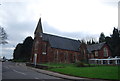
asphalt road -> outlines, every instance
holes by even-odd
[[[45,78],[47,80],[51,80],[49,79],[54,80],[60,81],[58,80],[63,81],[69,81],[67,80],[63,80],[63,79],[52,76],[51,76],[37,72],[26,67],[27,66],[22,66],[15,64],[17,63],[9,62],[3,62],[2,65],[2,77],[3,81],[5,79],[27,79],[25,80],[29,79],[30,81],[30,79],[39,80],[45,81]]]

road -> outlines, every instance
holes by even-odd
[[[63,80],[63,79],[52,76],[51,76],[37,72],[33,70],[28,68],[29,67],[17,65],[16,63],[10,62],[3,62],[2,65],[2,77],[3,81],[5,79],[35,79],[33,80],[40,79],[49,79],[53,80],[51,79],[63,81],[69,81],[67,80]]]

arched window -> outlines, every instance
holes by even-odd
[[[98,57],[98,51],[95,51],[95,56]]]
[[[65,52],[64,55],[65,62],[69,61],[68,60],[68,52]]]
[[[108,51],[106,47],[102,50],[104,50],[104,56],[107,57],[108,55]]]
[[[42,45],[42,54],[44,54],[45,55],[47,50],[46,43],[45,43],[43,44]]]
[[[91,54],[91,58],[94,58],[94,56],[95,55]]]
[[[37,40],[35,43],[35,50],[38,50],[38,46],[39,42]]]
[[[55,50],[54,55],[55,62],[58,62],[58,50]]]

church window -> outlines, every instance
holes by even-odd
[[[35,43],[35,50],[38,50],[38,46],[39,42],[37,40]]]
[[[40,37],[42,37],[42,33],[40,33]]]
[[[68,58],[68,53],[64,53],[64,58],[66,62]]]
[[[77,62],[77,54],[75,52],[73,58],[74,62]]]
[[[46,47],[46,43],[44,44],[42,44],[42,54],[44,54],[45,55],[47,50]]]
[[[58,50],[56,50],[54,54],[54,57],[55,61],[58,61]]]
[[[91,58],[94,58],[94,56],[95,55],[91,54]]]
[[[84,55],[86,52],[84,48],[84,50]]]
[[[104,50],[104,56],[107,57],[108,55],[108,51],[106,47],[102,50]]]
[[[98,57],[98,51],[95,51],[95,56]]]

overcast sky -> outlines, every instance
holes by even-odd
[[[104,32],[105,35],[108,36],[112,33],[113,27],[118,27],[118,1],[120,0],[0,0],[0,26],[4,27],[8,35],[8,42],[10,42],[6,45],[3,45],[1,49],[2,49],[2,55],[7,57],[8,58],[12,58],[13,51],[15,47],[18,43],[22,43],[24,39],[28,36],[30,36],[34,37],[34,31],[40,17],[42,18],[42,22],[43,30],[45,33],[48,33],[61,36],[70,38],[78,40],[79,39],[84,39],[89,40],[87,39],[93,38],[96,40],[97,40],[101,32]]]

